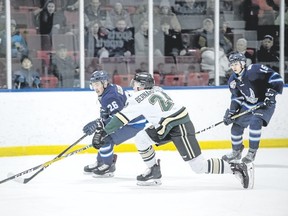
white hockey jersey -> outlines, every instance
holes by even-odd
[[[141,115],[142,115],[155,127],[160,138],[165,137],[172,127],[176,125],[184,123],[189,120],[188,114],[186,108],[175,103],[168,94],[163,91],[159,89],[154,89],[150,90],[143,90],[136,92],[127,100],[127,104],[120,112],[116,113],[112,120],[105,128],[105,130],[108,134],[113,132],[120,127],[126,124],[130,121]]]

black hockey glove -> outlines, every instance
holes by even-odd
[[[103,120],[104,121],[105,121],[109,118],[110,114],[110,113],[109,109],[105,109],[101,107],[100,112],[100,116]]]
[[[266,98],[264,100],[264,105],[268,107],[270,107],[276,104],[276,100],[275,98],[278,93],[278,92],[273,89],[269,88],[265,94]]]
[[[235,122],[235,119],[230,118],[236,114],[236,112],[234,112],[229,109],[227,109],[223,118],[223,120],[224,124],[228,126],[229,125]]]
[[[96,133],[97,128],[98,130],[102,130],[104,127],[104,125],[101,119],[96,119],[96,120],[91,122],[87,124],[83,127],[83,132],[88,135],[92,135],[95,131]]]
[[[107,133],[102,129],[98,130],[97,129],[94,135],[92,140],[92,144],[95,149],[100,149],[102,145],[103,146],[105,144],[104,139],[106,137]]]

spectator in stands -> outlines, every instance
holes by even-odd
[[[148,72],[148,63],[146,62],[141,62],[140,65],[140,67],[134,71],[137,73]]]
[[[214,0],[207,0],[206,3],[206,9],[205,13],[206,11],[206,16],[212,19],[214,19],[215,15],[215,5]]]
[[[154,71],[154,74],[159,74],[160,76],[160,85],[163,85],[164,83],[165,77],[167,73],[168,75],[168,73],[165,69],[165,64],[163,62],[159,62],[161,63],[158,63],[157,68],[158,69]]]
[[[134,14],[131,14],[132,23],[135,28],[135,32],[137,32],[139,29],[142,23],[146,20],[148,20],[148,14],[147,7],[147,3],[142,3],[144,4],[140,4],[136,6],[136,10],[135,10]]]
[[[239,38],[236,43],[236,51],[245,55],[246,59],[246,65],[248,66],[253,63],[253,64],[256,63],[256,56],[254,52],[254,50],[252,50],[253,54],[247,50],[247,40],[244,38]]]
[[[182,50],[184,50],[181,33],[176,31],[173,29],[171,29],[170,23],[168,19],[164,17],[161,21],[160,26],[160,31],[156,31],[158,32],[154,35],[154,40],[155,54],[159,56],[171,56],[175,57],[179,55]]]
[[[260,8],[256,1],[250,0],[243,0],[240,6],[241,8],[242,17],[245,22],[245,30],[257,30],[258,24],[258,16]]]
[[[92,57],[96,57],[100,59],[100,63],[103,57],[109,57],[109,53],[108,49],[105,48],[105,44],[107,40],[108,35],[108,31],[105,27],[101,26],[100,22],[96,20],[92,21],[91,21],[89,26],[88,31],[85,36],[85,42],[86,56],[91,58]]]
[[[222,27],[221,30],[225,36],[229,34],[233,34],[232,29],[229,24],[229,22],[225,21],[224,20],[221,26]]]
[[[233,14],[234,20],[243,20],[243,0],[233,0]]]
[[[108,47],[110,51],[109,54],[110,57],[117,57],[121,56],[130,57],[130,56],[135,54],[134,43],[134,28],[128,28],[126,24],[126,20],[121,19],[117,21],[116,26],[112,31],[109,31],[108,35],[107,46],[105,47]]]
[[[286,9],[284,17],[284,22],[286,26],[287,29],[288,23],[288,9],[286,5]],[[278,15],[274,21],[275,26],[276,25],[280,25],[280,14],[278,14]]]
[[[274,21],[277,15],[277,12],[274,11],[272,7],[269,6],[266,2],[267,1],[258,1],[258,4],[260,8],[258,16],[258,26],[267,25],[274,25]],[[270,0],[272,1],[274,0]]]
[[[279,55],[278,50],[275,45],[275,39],[270,35],[265,35],[262,41],[259,49],[257,52],[257,61],[264,64],[269,67],[276,71],[279,71]]]
[[[274,42],[274,38],[270,35],[265,35],[261,43],[260,48],[257,52],[257,58],[258,62],[279,62],[279,55],[276,48],[275,49]]]
[[[101,22],[101,25],[109,29],[113,29],[113,24],[110,22],[109,22],[107,9],[104,9],[101,5],[101,1],[99,0],[90,0],[90,4],[86,6],[84,10],[85,18],[85,26],[88,26],[91,21],[97,20]]]
[[[181,36],[182,41],[182,45],[183,49],[180,51],[179,55],[182,56],[188,56],[193,55],[194,48],[193,50],[193,44],[191,40],[190,35],[186,33],[182,33]]]
[[[173,30],[177,32],[181,32],[181,26],[177,17],[175,13],[172,12],[170,4],[168,0],[162,0],[159,6],[159,8],[155,8],[154,15],[154,25],[155,29],[160,29],[161,24],[161,20],[166,19]],[[157,9],[159,10],[156,10]]]
[[[52,35],[54,34],[65,33],[66,19],[66,18],[63,11],[57,10],[56,9],[56,5],[54,1],[50,0],[48,0],[44,6],[43,8],[36,9],[34,12],[34,21],[35,25],[39,28],[39,34],[43,35],[41,42],[42,46],[42,50],[50,50],[52,46]],[[50,37],[44,37],[48,35]]]
[[[69,88],[76,87],[77,85],[77,80],[79,80],[79,65],[73,60],[71,56],[68,55],[68,51],[65,45],[63,44],[59,44],[56,51],[56,55],[52,57],[52,63],[50,69],[50,73],[51,73],[58,78],[59,82],[59,86],[57,87]]]
[[[177,1],[175,2],[175,6],[173,6],[173,12],[177,15],[196,15],[205,14],[205,9],[204,5],[200,4],[194,0],[185,0],[183,1]]]
[[[170,68],[170,72],[167,74],[176,75],[178,71],[177,72],[177,68],[176,65],[171,65]]]
[[[13,73],[12,81],[13,83],[13,87],[14,89],[33,88],[40,88],[40,74],[36,71],[33,68],[32,60],[27,56],[23,56],[20,61],[21,63],[21,69],[14,72]]]
[[[203,27],[200,33],[196,42],[196,47],[200,49],[204,47],[213,48],[214,46],[214,24],[212,19],[208,18],[207,18],[203,20]],[[223,49],[226,54],[230,53],[233,49],[232,48],[232,44],[230,40],[224,36],[224,35],[223,31],[220,31],[219,42],[220,47]]]
[[[117,27],[116,26],[117,21],[121,19],[125,20],[127,27],[133,27],[130,16],[129,12],[123,8],[123,6],[120,2],[116,2],[114,5],[113,9],[108,12],[107,21],[107,22],[112,24],[113,28]]]
[[[215,85],[215,61],[214,54],[215,56],[214,49],[212,48],[204,48],[202,49],[201,50],[201,71],[210,73],[209,74],[209,85]],[[229,62],[227,57],[222,48],[220,48],[219,53],[219,72],[220,78],[219,76],[220,83],[219,81],[220,85],[226,85],[227,83],[227,77],[229,77],[230,70],[229,66]]]
[[[138,56],[148,56],[148,48],[149,44],[148,37],[148,29],[149,27],[148,20],[144,20],[141,24],[139,29],[135,34],[135,55]]]
[[[12,58],[17,58],[21,59],[23,55],[28,55],[29,53],[28,47],[26,41],[22,35],[17,28],[17,25],[15,20],[13,18],[11,21],[11,46]],[[6,46],[7,42],[6,37],[6,30],[2,30],[4,31],[0,32],[0,57],[6,57]]]
[[[5,8],[5,4],[4,0],[0,0],[0,32],[4,30],[5,29],[6,17],[5,19],[6,15]]]
[[[67,0],[66,2],[65,9],[68,11],[74,11],[79,9],[79,0]],[[84,7],[88,5],[89,3],[88,1],[84,1]]]

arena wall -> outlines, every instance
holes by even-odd
[[[0,113],[1,117],[0,124],[0,156],[36,155],[57,154],[80,138],[83,134],[82,129],[85,124],[99,116],[99,105],[96,94],[91,90],[44,91],[0,92]],[[197,131],[207,128],[222,120],[224,114],[230,103],[230,94],[227,87],[215,87],[209,88],[206,87],[202,88],[168,88],[166,89],[175,101],[181,103],[187,107],[191,118]],[[288,103],[288,88],[286,86],[282,95],[277,95],[277,108],[269,126],[262,131],[262,138],[260,146],[264,148],[269,147],[288,147],[288,129],[287,131],[288,119],[287,111]],[[200,144],[203,149],[220,148],[230,148],[230,127],[222,124],[210,129],[197,135]],[[133,138],[116,147],[116,151],[135,151],[136,149],[133,143]],[[175,146],[172,143],[155,148],[157,150],[174,150]],[[77,146],[82,147],[90,143],[91,136],[82,140]],[[245,145],[247,145],[248,133],[245,131]],[[85,152],[96,152],[92,148]]]

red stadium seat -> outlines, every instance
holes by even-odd
[[[184,85],[185,77],[183,74],[176,75],[168,74],[170,75],[166,75],[164,81],[164,85],[167,86],[182,86]]]
[[[49,76],[49,75],[47,76],[42,76],[41,79],[41,88],[56,88],[58,84],[58,78],[54,76]]]
[[[134,75],[132,74],[117,74],[113,75],[113,83],[116,84],[120,85],[122,87],[130,87],[130,83],[131,81],[134,77]]]
[[[44,60],[44,61],[46,65],[50,65],[51,54],[52,56],[53,52],[49,51],[45,51],[39,50],[41,51],[37,51],[37,58],[40,59]]]
[[[209,81],[209,76],[208,72],[191,72],[190,74],[189,72],[188,81],[188,86],[207,86]]]

